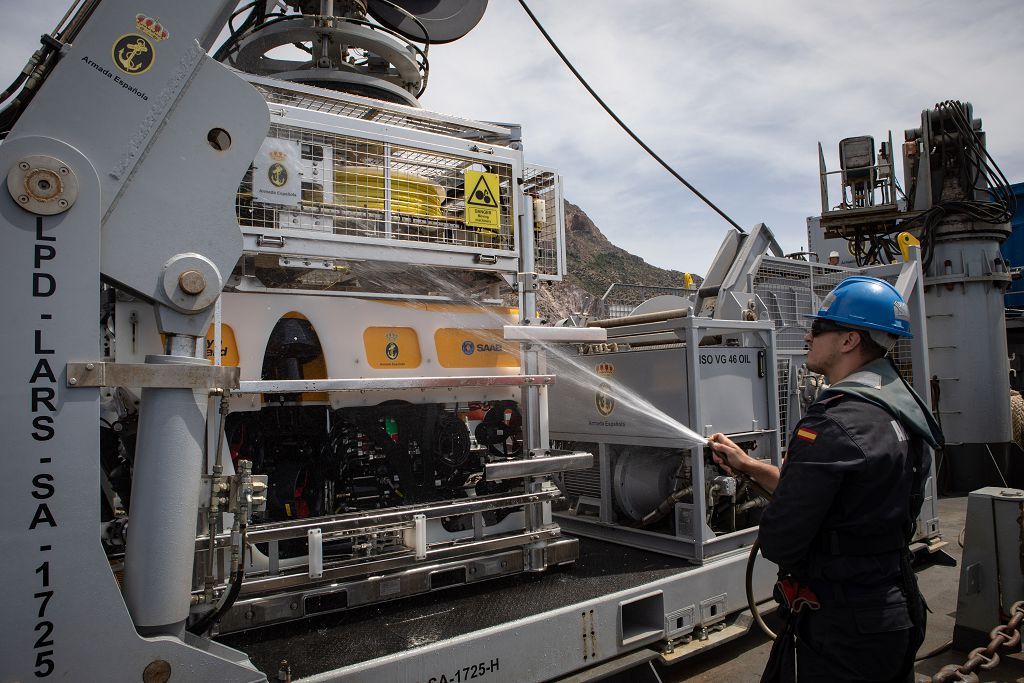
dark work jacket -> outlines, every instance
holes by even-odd
[[[841,584],[849,595],[882,595],[900,580],[900,548],[872,553],[881,535],[901,534],[907,529],[913,473],[910,451],[911,438],[934,443],[931,415],[918,406],[886,360],[880,360],[863,367],[852,380],[832,386],[809,409],[792,434],[787,455],[773,499],[762,517],[759,533],[762,554],[786,572],[814,587]],[[858,548],[854,553],[839,552],[827,541],[838,534],[845,548]],[[828,603],[830,595],[820,596]]]

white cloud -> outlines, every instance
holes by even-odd
[[[863,1],[855,4],[800,0],[753,2],[746,0],[649,0],[645,2],[529,0],[531,7],[567,55],[616,112],[667,161],[744,227],[763,221],[773,229],[786,251],[796,250],[806,241],[805,217],[819,212],[817,141],[822,141],[830,168],[837,166],[836,143],[845,136],[868,134],[881,141],[890,129],[898,146],[904,129],[919,125],[920,111],[948,98],[969,100],[983,119],[991,153],[1011,180],[1024,179],[1024,139],[1016,131],[1024,98],[1014,77],[1024,58],[1019,32],[1024,23],[1024,3],[1014,0]],[[561,169],[568,198],[586,210],[611,241],[657,265],[703,273],[729,226],[641,151],[590,98],[548,47],[515,0],[491,0],[481,24],[462,41],[431,48],[431,81],[424,99],[425,107],[466,117],[522,123],[528,159]],[[65,10],[64,3],[0,0],[4,20],[0,35],[0,81],[9,82],[36,46],[39,33],[50,30]]]

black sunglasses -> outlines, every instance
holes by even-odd
[[[831,332],[854,331],[825,319],[819,318],[814,318],[811,324],[810,331],[811,337],[816,337],[822,334]]]

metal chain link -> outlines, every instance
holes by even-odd
[[[1010,609],[1012,615],[1007,624],[995,626],[990,633],[991,642],[985,647],[973,649],[969,654],[966,662],[962,665],[951,664],[943,667],[933,678],[929,678],[930,683],[978,683],[980,679],[974,672],[978,669],[989,670],[999,665],[1000,659],[998,652],[999,648],[1015,649],[1021,644],[1020,626],[1024,620],[1024,601],[1017,601]]]

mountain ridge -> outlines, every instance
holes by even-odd
[[[564,200],[567,275],[562,281],[545,283],[538,294],[538,307],[540,314],[550,322],[578,314],[607,315],[607,308],[601,305],[601,299],[612,284],[629,285],[612,293],[606,303],[632,307],[657,294],[674,293],[685,285],[685,273],[676,270],[659,268],[611,242],[581,207]],[[694,287],[703,280],[700,276],[692,275]]]

